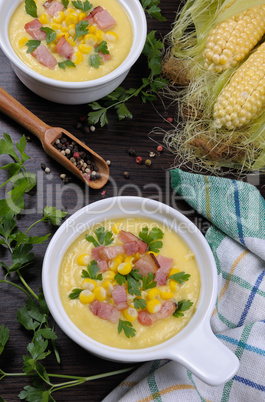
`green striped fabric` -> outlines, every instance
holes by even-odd
[[[183,197],[191,207],[209,220],[212,224],[206,234],[206,238],[212,250],[217,264],[218,284],[218,295],[215,308],[211,318],[211,326],[217,338],[233,351],[240,361],[240,367],[235,377],[222,386],[212,387],[204,383],[183,367],[174,362],[164,360],[146,363],[133,373],[110,394],[105,398],[103,402],[146,402],[150,401],[169,402],[177,401],[184,402],[188,401],[235,402],[265,402],[265,239],[265,202],[256,188],[248,183],[228,179],[192,174],[176,169],[171,171],[172,190]]]

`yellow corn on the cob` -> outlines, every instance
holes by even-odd
[[[240,67],[232,77],[229,83],[224,88],[218,98],[214,106],[214,112],[215,126],[220,127],[225,126],[226,128],[231,130],[244,125],[255,119],[264,111],[265,101],[265,71],[264,67],[265,61],[265,43],[263,43]]]
[[[236,65],[239,61],[243,60],[248,53],[252,50],[265,33],[265,4],[263,5],[257,6],[244,11],[220,23],[210,31],[207,41],[204,53],[205,63],[205,68],[216,72],[220,72]]]

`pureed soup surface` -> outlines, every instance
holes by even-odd
[[[81,0],[84,10],[74,7],[81,2],[70,1],[67,8],[63,7],[61,1],[36,0],[37,10],[37,19],[26,13],[24,0],[16,9],[10,21],[9,28],[9,36],[12,47],[23,62],[34,71],[44,76],[58,80],[76,82],[93,80],[102,77],[116,69],[125,59],[129,53],[132,43],[133,36],[131,24],[128,15],[117,0],[94,0],[90,2]],[[88,11],[84,11],[88,2],[91,7]],[[40,45],[35,49],[38,40]],[[94,14],[98,10],[103,13]],[[76,37],[82,33],[83,35]]]
[[[117,221],[106,221],[93,227],[78,237],[68,249],[62,261],[59,273],[58,288],[61,300],[65,310],[72,321],[79,329],[90,337],[103,344],[118,348],[135,349],[151,347],[167,340],[179,332],[188,322],[195,312],[200,292],[200,274],[193,254],[179,236],[170,228],[166,228],[158,222],[140,219],[121,219]],[[126,239],[133,234],[138,237],[143,228],[152,235],[151,228],[158,228],[162,231],[163,237],[154,229],[158,236],[152,236],[155,240],[148,247],[147,251],[141,254],[133,249],[134,238]],[[87,274],[82,276],[88,265],[97,256],[102,272],[95,272],[102,275],[102,280],[90,280]],[[101,245],[99,249],[86,239],[86,235],[92,236],[97,240],[95,229],[107,234],[106,239],[113,238],[113,242],[106,246]],[[143,273],[138,295],[132,294],[130,285],[137,294],[137,287],[132,279],[128,279],[124,284],[118,285],[115,279],[132,278],[133,270],[126,274],[133,267],[138,269],[137,273]],[[155,241],[162,242],[162,248],[153,253],[161,268],[154,267],[155,274],[146,272],[151,271],[149,257],[153,260],[148,249],[154,249]],[[107,261],[107,268],[100,257],[114,256],[116,251],[117,256]],[[127,241],[126,252],[131,255],[121,254],[117,247],[125,247]],[[106,307],[106,303],[111,311],[106,312],[100,307]],[[125,325],[125,330],[118,331],[120,324]],[[167,316],[168,307],[170,315],[162,319],[158,314]],[[147,287],[145,291],[141,285],[144,281]],[[124,290],[126,290],[126,299],[124,304]],[[173,274],[178,275],[173,277],[178,280],[171,279]],[[178,301],[178,309],[174,302]],[[101,256],[97,251],[101,249]],[[176,317],[172,315],[176,310]],[[116,293],[111,292],[116,288]],[[155,281],[157,286],[153,287]]]

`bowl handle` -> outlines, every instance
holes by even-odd
[[[222,343],[213,333],[209,324],[205,323],[196,328],[196,330],[177,342],[177,347],[171,346],[167,351],[167,358],[171,359],[180,363],[184,366],[200,379],[210,385],[215,386],[223,384],[231,379],[235,375],[239,368],[239,361],[235,354]]]

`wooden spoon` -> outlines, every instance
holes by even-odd
[[[0,111],[10,117],[24,127],[30,132],[38,137],[42,144],[44,151],[68,170],[83,181],[92,188],[99,189],[103,187],[107,182],[109,178],[109,168],[104,159],[70,133],[62,128],[49,126],[32,113],[16,100],[2,88],[0,86]],[[92,160],[98,168],[98,172],[101,176],[101,179],[91,180],[87,180],[81,171],[65,156],[57,149],[53,145],[58,138],[63,136],[66,136],[77,143],[80,150],[78,151],[83,151],[92,155]]]

